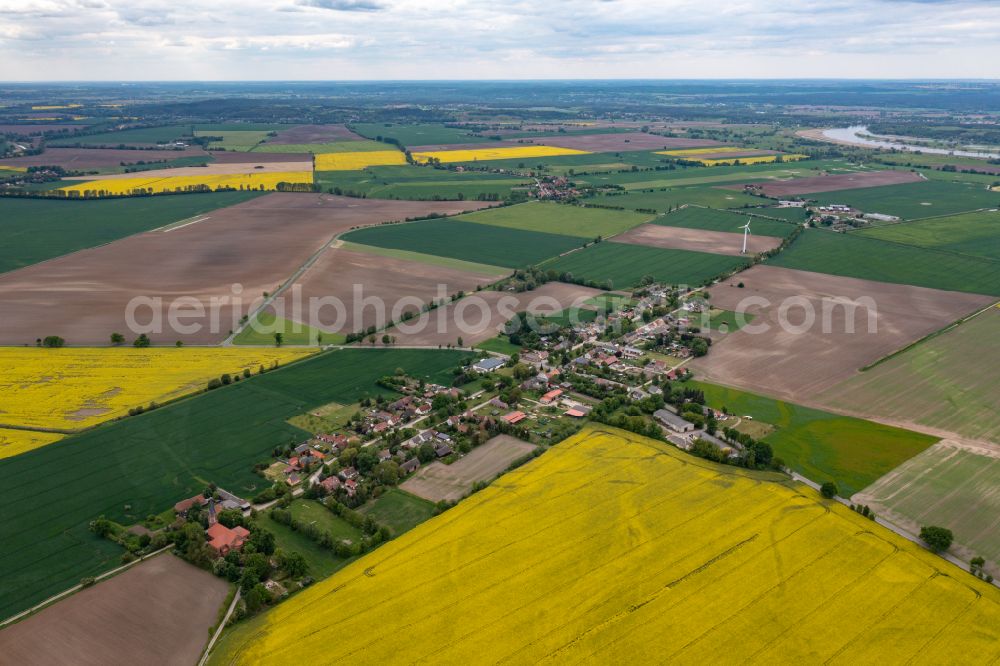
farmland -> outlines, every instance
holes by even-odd
[[[439,124],[426,123],[406,124],[378,123],[355,123],[350,126],[356,132],[371,139],[382,137],[395,139],[405,146],[412,146],[434,144],[473,143],[488,143],[492,141],[486,137],[477,136],[467,129],[455,127],[449,127]]]
[[[406,224],[386,225],[354,231],[344,235],[343,239],[349,242],[455,258],[478,263],[514,268],[534,264],[582,245],[581,239],[573,236],[540,232],[482,224],[473,224],[447,219],[430,219]]]
[[[401,485],[401,489],[419,497],[435,502],[446,500],[458,500],[468,494],[475,482],[488,481],[503,471],[515,460],[531,452],[535,447],[531,444],[510,436],[499,435],[468,453],[459,460],[448,465],[436,461],[421,468]]]
[[[328,334],[299,322],[286,319],[276,315],[274,311],[269,308],[260,312],[248,322],[246,326],[239,331],[232,341],[234,345],[262,345],[273,346],[275,342],[275,333],[281,333],[283,345],[316,345],[324,343],[335,343],[343,341],[343,336]]]
[[[315,170],[320,171],[344,171],[359,170],[374,166],[405,165],[406,161],[404,154],[397,150],[381,150],[379,151],[342,152],[320,153],[315,156]]]
[[[357,140],[348,140],[326,143],[297,143],[293,144],[269,142],[262,143],[254,147],[253,153],[309,153],[318,154],[368,152],[381,152],[389,150],[397,151],[387,144],[375,141]]]
[[[644,190],[630,190],[622,194],[602,194],[589,199],[588,202],[606,206],[634,209],[654,210],[663,213],[687,204],[715,208],[737,208],[747,206],[760,206],[761,199],[734,191],[702,186],[688,186],[686,187],[663,188]]]
[[[820,230],[808,230],[800,236],[794,244],[767,262],[776,266],[899,284],[906,284],[937,289],[1000,296],[1000,261],[967,256],[925,248],[904,245],[875,238],[852,234],[838,234]]]
[[[71,170],[84,170],[118,168],[125,164],[132,164],[142,161],[146,163],[160,163],[177,158],[196,157],[209,161],[212,157],[199,147],[182,149],[146,150],[47,147],[45,151],[40,154],[0,160],[0,165],[11,166],[18,168],[25,168],[33,166],[58,166]]]
[[[228,190],[278,190],[280,185],[303,184],[311,184],[313,179],[312,171],[295,171],[212,175],[163,177],[158,175],[112,179],[98,179],[60,188],[59,190],[73,196],[90,197],[125,196],[143,194],[170,193]]]
[[[13,456],[50,444],[63,438],[65,434],[57,433],[6,428],[0,427],[0,459]],[[0,412],[0,417],[4,416]]]
[[[383,494],[360,509],[366,515],[370,515],[382,524],[389,526],[394,535],[398,536],[406,532],[432,517],[435,513],[435,504],[397,488],[390,488]]]
[[[273,448],[302,438],[306,433],[287,424],[286,419],[329,402],[349,404],[366,395],[385,392],[373,382],[402,366],[410,375],[440,382],[450,381],[450,369],[471,355],[447,350],[403,350],[359,349],[328,352],[288,367],[77,435],[0,462],[0,556],[7,568],[7,580],[0,593],[0,616],[7,616],[107,568],[119,559],[120,547],[90,534],[86,524],[100,514],[129,525],[203,489],[210,480],[235,493],[254,494],[264,481],[250,471],[252,464],[267,457]]]
[[[817,396],[821,403],[863,415],[919,424],[973,439],[996,441],[1000,438],[1000,424],[996,417],[996,405],[1000,403],[1000,387],[994,379],[1000,375],[1000,364],[995,354],[985,353],[1000,337],[1000,310],[994,307],[965,322],[883,361],[862,373],[856,374]]]
[[[110,242],[131,234],[146,231],[207,213],[213,210],[247,201],[261,195],[247,192],[222,192],[186,197],[150,197],[111,201],[60,201],[48,199],[0,199],[0,225],[5,241],[0,247],[0,273],[36,263],[76,251]]]
[[[1000,531],[998,521],[1000,513],[1000,447],[985,445],[978,446],[956,441],[944,440],[903,464],[856,495],[856,501],[868,504],[875,510],[916,533],[921,526],[930,524],[946,526],[953,531],[963,557],[983,556],[995,565],[1000,564]]]
[[[762,218],[758,215],[772,215],[771,209],[756,209],[743,211],[753,217],[749,217],[745,215],[692,206],[688,206],[656,219],[656,223],[672,226],[721,232],[742,233],[741,227],[750,222],[751,234],[763,236],[786,237],[795,231],[795,225],[774,220]]]
[[[407,662],[432,661],[443,663],[642,660],[654,652],[669,661],[700,663],[726,655],[727,661],[775,661],[902,662],[917,656],[931,664],[962,651],[988,661],[1000,655],[1000,592],[972,578],[957,578],[940,559],[835,503],[823,502],[815,492],[769,474],[716,466],[692,459],[666,446],[618,430],[587,429],[456,507],[418,527],[264,615],[231,630],[212,656],[215,664],[293,663],[310,659],[335,641],[341,658]]]
[[[812,197],[821,205],[832,204],[848,204],[865,212],[894,215],[903,219],[915,219],[954,214],[984,208],[997,207],[1000,203],[1000,193],[990,191],[978,183],[947,181],[926,181],[920,182],[824,193]]]
[[[691,386],[704,391],[707,404],[717,409],[727,408],[729,412],[740,417],[750,415],[757,422],[767,423],[776,429],[763,440],[773,447],[774,455],[779,457],[793,470],[818,483],[833,479],[845,497],[866,487],[891,470],[934,444],[938,438],[856,418],[838,415],[735,389],[703,382],[690,382]]]
[[[108,146],[112,147],[120,145],[152,145],[169,143],[182,138],[192,136],[192,125],[167,125],[166,126],[131,129],[61,139],[57,138],[48,143],[54,147],[69,146]]]
[[[917,172],[898,170],[885,170],[864,172],[833,174],[790,179],[785,181],[766,182],[758,185],[761,192],[770,197],[777,198],[807,194],[858,189],[916,182],[920,182],[924,179]],[[730,186],[735,190],[741,186]]]
[[[351,141],[364,141],[364,139],[347,128],[343,125],[335,124],[324,124],[318,125],[307,124],[288,127],[277,132],[275,136],[267,140],[270,144],[295,144],[328,143]]]
[[[652,215],[550,203],[531,202],[514,206],[507,206],[485,211],[470,213],[456,217],[456,221],[472,222],[508,228],[573,236],[589,239],[613,236],[650,220]]]
[[[736,233],[696,229],[658,224],[643,224],[615,237],[614,241],[650,247],[669,248],[738,256],[742,254],[744,239],[743,233]],[[774,237],[750,234],[746,239],[747,253],[752,255],[771,250],[780,245],[781,240]]]
[[[993,302],[989,297],[848,278],[762,265],[758,265],[710,289],[712,307],[755,315],[753,325],[731,334],[714,344],[710,354],[692,362],[692,366],[711,380],[790,399],[812,397],[853,376],[857,370]]]
[[[981,211],[952,216],[927,219],[858,231],[860,235],[903,244],[942,250],[1000,261],[1000,213],[993,211]]]
[[[221,150],[245,152],[251,150],[258,144],[265,140],[270,132],[266,131],[240,130],[196,130],[193,134],[197,137],[212,137],[217,139],[210,142],[208,146],[209,150]]]
[[[207,641],[207,631],[215,623],[228,589],[226,582],[168,553],[150,559],[54,605],[0,633],[0,650],[12,663],[63,665],[86,663],[116,663],[124,654],[138,663],[154,663],[175,666],[187,666],[197,660]]]
[[[431,199],[476,199],[486,196],[506,197],[515,187],[526,187],[531,179],[520,177],[506,177],[495,174],[471,171],[459,172],[408,165],[371,167],[358,171],[316,171],[315,178],[317,185],[328,191],[340,191],[364,195],[368,197],[424,200]]]
[[[722,255],[676,249],[667,249],[607,241],[599,243],[544,264],[543,268],[571,273],[574,277],[603,284],[610,282],[614,288],[623,288],[636,285],[647,275],[661,282],[677,285],[701,285],[718,275],[746,265],[745,259]]]
[[[522,147],[501,147],[474,149],[434,151],[421,153],[413,153],[413,158],[419,162],[425,162],[434,161],[442,163],[454,163],[496,160],[524,159],[555,156],[584,154],[588,152],[573,149],[550,146],[524,146]]]

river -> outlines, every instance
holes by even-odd
[[[831,141],[847,143],[873,148],[894,149],[908,151],[918,151],[923,153],[948,155],[986,159],[1000,159],[1000,153],[982,152],[927,147],[903,143],[888,137],[878,138],[871,138],[860,134],[868,134],[867,126],[859,125],[843,128],[836,128],[823,130],[822,135]]]

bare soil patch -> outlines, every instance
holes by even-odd
[[[875,187],[922,181],[922,177],[915,172],[895,170],[884,170],[882,171],[826,175],[754,184],[767,196],[776,198],[793,195]],[[725,189],[742,190],[745,185],[720,186]]]
[[[791,400],[806,400],[848,378],[860,368],[992,302],[991,297],[849,278],[762,265],[758,265],[710,289],[712,307],[755,315],[752,323],[715,341],[706,357],[694,360],[692,367],[707,380],[757,391]],[[870,297],[873,307],[848,308],[844,303]],[[804,326],[807,308],[816,315],[812,326]],[[768,299],[767,305],[745,303],[747,297]],[[874,331],[869,333],[869,311],[874,313]],[[781,327],[782,317],[791,327]],[[783,302],[788,308],[782,313]]]
[[[287,163],[300,163],[295,170],[302,170],[303,166],[312,164],[312,155],[305,153],[251,153],[240,151],[211,151],[210,153],[215,164],[260,164],[265,165],[272,162]],[[307,167],[311,171],[311,166]]]
[[[456,344],[460,336],[464,346],[472,346],[496,336],[505,324],[514,314],[525,311],[540,315],[556,313],[573,305],[581,306],[585,300],[603,293],[599,290],[564,283],[550,282],[532,291],[519,293],[488,291],[477,292],[426,314],[426,325],[418,329],[419,320],[415,319],[393,328],[388,333],[397,337],[397,344],[429,346]]]
[[[210,163],[204,166],[170,168],[136,173],[128,173],[105,175],[99,176],[100,180],[114,180],[140,178],[158,178],[218,175],[232,175],[258,173],[278,173],[312,171],[312,166],[310,162],[268,162],[259,164],[247,162],[239,163]],[[69,177],[65,180],[76,180],[80,181],[93,180],[91,175],[81,177]]]
[[[610,241],[646,246],[687,250],[728,255],[741,255],[744,234],[677,227],[655,224],[644,224],[613,237]],[[780,245],[783,239],[769,236],[751,235],[747,238],[747,250],[750,255],[767,251]]]
[[[72,345],[107,344],[110,332],[121,332],[130,338],[125,309],[132,298],[161,299],[160,305],[150,300],[136,310],[135,320],[143,325],[152,322],[153,309],[161,313],[162,333],[149,333],[154,344],[172,344],[179,339],[187,343],[212,344],[220,342],[264,292],[273,292],[336,235],[351,228],[429,214],[458,212],[485,207],[485,202],[416,202],[349,198],[323,194],[275,193],[199,217],[192,222],[140,234],[0,275],[0,344],[33,344],[38,336],[59,335]],[[213,298],[218,299],[218,330],[189,331],[170,324],[168,306],[181,296],[195,299],[189,306],[178,308],[179,324],[209,324]],[[206,315],[194,318],[191,314],[199,302]],[[240,284],[243,290],[234,295],[233,284]]]
[[[224,581],[168,553],[143,562],[120,574],[81,591],[0,632],[0,653],[6,663],[30,666],[133,664],[155,664],[187,666],[196,662],[208,639],[208,630],[216,620],[218,611],[226,596],[228,587]]]
[[[554,137],[540,137],[534,141],[539,144],[596,152],[607,152],[657,150],[676,148],[692,148],[717,146],[721,145],[718,141],[702,139],[695,139],[666,137],[640,132],[633,133],[620,133],[581,135],[570,135]]]
[[[411,153],[433,152],[457,150],[475,150],[530,146],[539,144],[541,142],[533,138],[524,138],[520,139],[515,139],[474,143],[431,144],[416,146],[406,146]]]
[[[127,150],[91,148],[47,148],[43,154],[0,160],[0,165],[19,167],[42,166],[60,166],[67,169],[80,170],[118,166],[123,163],[132,164],[142,161],[147,162],[164,161],[182,157],[207,156],[208,154],[199,147],[189,148],[182,150]]]
[[[278,132],[276,136],[267,140],[267,144],[289,144],[293,145],[330,143],[342,141],[364,140],[364,137],[359,136],[343,125],[339,124],[307,124],[294,127]]]
[[[434,502],[461,499],[471,488],[475,482],[491,479],[503,471],[516,459],[531,452],[536,446],[507,435],[498,435],[475,449],[451,465],[435,462],[421,468],[409,479],[400,485],[401,489]]]
[[[423,305],[433,300],[446,299],[458,291],[473,292],[478,286],[488,284],[500,278],[504,274],[488,275],[426,263],[339,248],[329,248],[293,287],[275,301],[274,308],[279,315],[332,333],[353,333],[373,325],[380,328],[407,311],[419,311]],[[313,298],[334,299],[344,304],[344,312],[338,312],[335,305],[323,306],[314,317],[309,314],[308,305]],[[296,300],[304,305],[298,313],[295,308]],[[397,344],[414,344],[400,339]]]

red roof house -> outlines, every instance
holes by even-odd
[[[206,532],[208,544],[218,555],[223,556],[234,550],[240,550],[250,534],[248,530],[241,526],[229,529],[220,523],[215,523],[210,526]]]

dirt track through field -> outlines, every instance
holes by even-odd
[[[610,241],[630,244],[664,248],[678,249],[737,256],[741,254],[744,239],[742,233],[735,233],[667,226],[658,224],[644,224],[616,236]],[[747,250],[750,255],[761,253],[779,246],[783,240],[775,237],[753,235],[752,231],[747,240]]]
[[[755,184],[765,195],[775,198],[796,195],[875,187],[915,182],[924,180],[918,173],[898,170],[882,170],[884,171],[864,172],[817,176]],[[720,186],[725,189],[742,190],[744,185],[736,185]]]
[[[762,265],[758,265],[710,289],[712,306],[734,312],[743,309],[756,316],[749,325],[714,342],[708,355],[690,364],[705,379],[791,400],[805,400],[853,375],[860,368],[992,302],[991,297],[849,278]],[[804,328],[807,309],[815,315],[814,325]],[[766,306],[743,300],[750,297],[768,300]],[[849,313],[846,303],[853,301],[863,304]],[[869,333],[869,313],[873,313],[874,332]],[[853,322],[854,332],[849,332],[848,322]],[[782,319],[792,326],[783,328]],[[823,319],[829,323],[824,332]],[[766,326],[765,332],[753,332]]]
[[[424,215],[435,212],[448,214],[485,207],[483,202],[415,202],[350,198],[312,194],[275,193],[215,212],[196,224],[134,235],[107,245],[78,252],[0,275],[0,344],[34,344],[36,338],[59,334],[71,345],[107,344],[111,332],[120,332],[132,339],[125,315],[129,302],[137,296],[145,299],[134,317],[140,324],[152,323],[154,310],[161,314],[163,333],[149,333],[154,344],[172,344],[177,340],[198,344],[215,344],[224,340],[237,321],[264,292],[272,292],[335,235],[354,227]],[[176,326],[170,325],[169,306],[180,296],[192,301],[185,307],[175,306]],[[215,298],[218,324],[213,332],[209,316]],[[200,331],[185,330],[187,323],[207,324]],[[194,307],[205,308],[206,317],[192,318]],[[233,284],[242,285],[240,293],[234,295]],[[349,281],[354,278],[347,272],[341,278]]]
[[[228,585],[222,580],[167,553],[148,560],[59,602],[24,620],[0,631],[0,661],[21,666],[105,666],[111,664],[148,664],[186,666],[196,663],[227,592]]]

